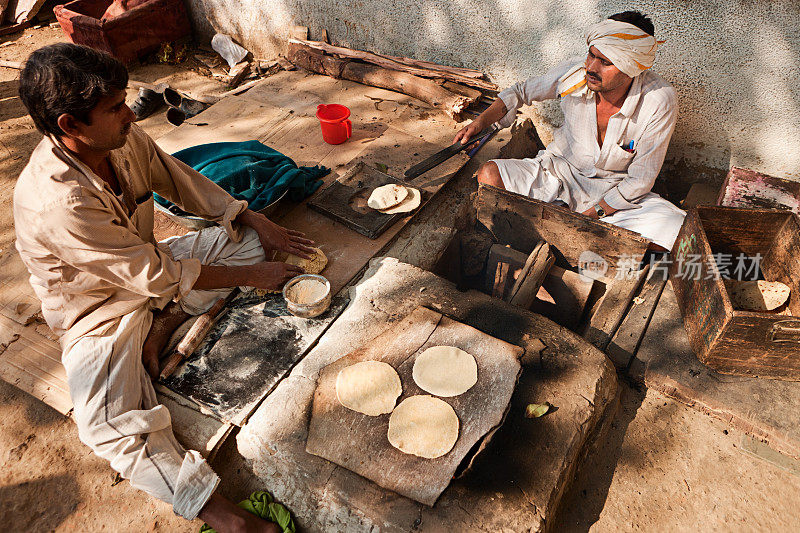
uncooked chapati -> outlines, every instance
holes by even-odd
[[[438,396],[449,397],[460,395],[470,389],[477,381],[477,364],[475,358],[470,354],[458,348],[450,346],[435,346],[427,349],[418,356],[413,366],[412,376],[416,384],[425,391]]]
[[[363,361],[342,369],[338,374],[336,381],[336,392],[338,401],[344,406],[350,409],[367,415],[374,416],[392,412],[395,406],[396,401],[402,392],[402,387],[400,379],[394,368],[389,364],[378,361]]]
[[[452,449],[458,439],[459,429],[459,419],[451,406],[442,400],[426,395],[410,396],[404,400],[395,408],[390,417],[387,437],[391,445],[405,453],[429,459],[437,458],[446,454]]]
[[[398,205],[407,197],[409,193],[407,189],[401,185],[395,184],[387,184],[374,189],[367,202],[368,207],[378,210],[387,209]]]
[[[382,213],[393,214],[410,212],[419,207],[421,200],[421,194],[418,189],[407,187],[408,196],[396,206],[381,210]]]

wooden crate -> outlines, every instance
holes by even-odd
[[[800,380],[800,220],[796,214],[783,210],[708,206],[689,210],[673,250],[670,275],[693,350],[701,361],[718,372],[790,380]],[[740,253],[747,257],[760,257],[760,271],[766,280],[783,282],[792,289],[784,315],[773,312],[751,312],[734,309],[721,276],[724,272],[714,260],[714,254],[731,254],[730,274],[734,274]]]

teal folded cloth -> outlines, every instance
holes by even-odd
[[[274,502],[272,495],[266,491],[256,491],[251,494],[249,498],[240,502],[238,506],[259,517],[275,523],[282,529],[282,533],[296,533],[296,529],[290,513],[286,507],[279,503]],[[215,533],[217,532],[205,523],[200,529],[200,533]]]
[[[285,191],[289,191],[288,195],[291,200],[298,202],[314,193],[322,184],[321,178],[331,170],[323,166],[300,167],[289,157],[257,141],[253,140],[244,142],[228,142],[197,145],[177,152],[172,155],[210,179],[237,199],[246,200],[252,210],[259,211],[278,199]],[[187,214],[159,195],[154,195],[157,202],[176,214]]]

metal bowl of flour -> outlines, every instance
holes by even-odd
[[[292,314],[301,318],[311,318],[321,315],[329,308],[331,301],[331,287],[329,282],[324,276],[313,274],[302,274],[291,279],[284,285],[282,293],[288,309]]]

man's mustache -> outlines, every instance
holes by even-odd
[[[587,72],[585,76],[593,78],[601,82],[602,80],[601,76],[596,73],[591,72]]]

